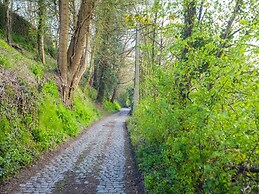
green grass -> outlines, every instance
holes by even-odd
[[[35,52],[36,49],[35,48],[37,47],[36,38],[34,37],[30,38],[26,38],[20,35],[14,34],[12,34],[12,39],[14,43],[18,44],[23,48],[31,52]]]
[[[84,128],[94,121],[100,118],[101,114],[96,108],[89,97],[79,89],[75,93],[74,106],[72,110],[63,106],[60,98],[58,88],[55,81],[57,78],[54,72],[57,67],[55,59],[47,56],[47,64],[43,65],[33,59],[34,53],[24,50],[25,55],[23,55],[8,45],[4,40],[0,39],[0,70],[5,71],[5,76],[1,78],[0,123],[0,181],[4,180],[13,174],[17,173],[20,168],[30,164],[38,158],[44,150],[54,149],[55,147],[69,138],[77,136]]]
[[[103,105],[106,111],[111,112],[116,112],[120,110],[121,108],[120,104],[117,102],[116,101],[113,103],[107,100],[106,99],[103,103]]]
[[[2,67],[7,68],[11,66],[9,59],[5,56],[4,55],[0,55],[0,67]]]
[[[56,60],[49,56],[46,56],[46,64],[44,65],[39,62],[34,60],[36,55],[35,50],[31,48],[31,43],[27,44],[26,40],[18,36],[14,36],[14,41],[20,45],[23,49],[22,54],[9,45],[2,39],[0,39],[0,70],[6,73],[1,78],[0,123],[0,181],[5,180],[13,174],[17,173],[21,167],[32,164],[45,150],[53,149],[60,144],[68,139],[76,136],[87,126],[102,116],[102,113],[98,110],[93,102],[97,95],[97,91],[89,87],[83,91],[79,88],[75,91],[73,109],[65,108],[61,101],[58,88],[56,82],[57,78],[56,71],[57,67]],[[121,108],[117,102],[113,103],[105,100],[104,105],[106,111],[113,112],[117,111]]]

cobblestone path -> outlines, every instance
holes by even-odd
[[[20,184],[19,189],[15,192],[16,194],[31,193],[35,194],[39,193],[66,193],[70,194],[91,193],[110,193],[121,194],[125,193],[124,173],[125,171],[125,155],[124,151],[125,137],[123,126],[127,115],[129,111],[128,109],[123,109],[119,112],[106,118],[89,128],[87,132],[77,141],[75,142],[63,152],[55,157],[42,169],[36,174],[30,178],[27,182]]]

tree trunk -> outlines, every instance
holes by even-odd
[[[104,81],[105,81],[104,77],[105,71],[105,64],[102,63],[99,68],[100,74],[99,80],[98,91],[97,97],[96,101],[100,103],[102,103],[105,95],[105,88],[106,86]]]
[[[91,86],[93,86],[92,81],[91,81],[93,77],[93,74],[92,76],[94,69],[94,62],[95,54],[96,48],[95,50],[96,44],[96,40],[95,42],[96,37],[95,36],[97,35],[92,35],[91,37],[91,41],[90,46],[91,44],[90,55],[90,62],[89,67],[87,73],[87,78],[86,76],[87,81],[87,85],[88,84]]]
[[[46,7],[45,0],[38,0],[39,11],[38,14],[39,19],[38,24],[38,32],[37,36],[38,50],[38,54],[42,63],[45,64],[45,59],[44,42],[44,33],[46,17]]]
[[[117,93],[117,91],[118,87],[116,85],[113,90],[113,93],[110,101],[113,103],[114,103]]]
[[[188,39],[186,38],[191,37],[195,21],[196,13],[196,5],[195,0],[191,0],[191,1],[186,3],[184,6],[184,26],[183,35],[183,39]],[[182,60],[187,60],[186,56],[188,52],[188,48],[186,47],[185,46],[182,52]]]
[[[135,71],[134,88],[133,107],[134,112],[137,108],[139,101],[139,79],[140,63],[140,48],[138,47],[140,43],[140,24],[138,21],[136,31],[136,37],[135,54]]]
[[[7,42],[10,46],[12,42],[11,31],[12,33],[12,2],[13,4],[12,0],[4,0],[6,14],[5,12],[6,31]]]
[[[94,87],[97,91],[99,83],[98,78],[98,76],[99,72],[98,74],[99,70],[99,63],[95,63],[97,64],[94,64],[94,70],[92,80],[92,87]]]
[[[241,0],[237,0],[232,14],[227,23],[227,25],[225,29],[225,30],[221,36],[223,41],[223,42],[219,47],[217,54],[217,57],[220,58],[222,56],[224,47],[225,47],[228,41],[227,41],[229,37],[228,37],[231,32],[231,30],[233,23],[237,16],[239,11],[240,11],[241,7],[243,1]]]
[[[152,68],[153,70],[153,66],[155,62],[155,47],[157,46],[155,41],[156,39],[157,33],[157,29],[156,25],[157,26],[158,13],[156,10],[154,18],[154,22],[152,26],[152,31],[153,29],[152,36],[152,43],[151,58],[151,62]],[[157,6],[158,2],[159,1],[155,1],[154,5]]]
[[[85,35],[84,46],[85,47],[83,51],[82,52],[82,56],[80,64],[80,68],[79,66],[77,74],[74,80],[74,87],[75,89],[78,85],[83,75],[87,68],[88,60],[88,49],[87,51],[88,45],[88,36]]]
[[[191,1],[187,1],[184,5],[184,21],[183,38],[184,40],[192,36],[192,32],[194,27],[196,14],[196,1],[194,0],[189,0]],[[190,78],[188,74],[187,72],[187,74],[180,78],[180,84],[179,82],[180,90],[180,98],[183,102],[184,105],[187,98],[188,100],[189,98]],[[187,55],[189,51],[189,49],[188,48],[192,46],[191,44],[193,43],[189,42],[188,41],[188,46],[185,46],[182,51],[181,62],[183,63],[182,68],[185,68],[186,71],[187,67],[183,66],[187,64],[184,64],[188,59]]]
[[[81,4],[78,16],[76,28],[71,40],[68,50],[67,47],[67,42],[69,23],[69,0],[62,1],[60,0],[60,18],[61,16],[60,23],[61,21],[60,28],[60,36],[62,36],[63,34],[63,39],[60,37],[59,60],[59,64],[60,76],[62,83],[62,97],[65,105],[70,106],[72,105],[73,97],[73,93],[75,89],[78,85],[82,77],[82,76],[86,69],[87,64],[84,58],[85,54],[88,49],[88,42],[90,23],[92,18],[92,14],[94,9],[96,0],[83,0]],[[63,31],[66,30],[66,32]],[[66,54],[63,53],[66,52]]]
[[[60,0],[59,2],[60,22],[60,26],[59,45],[58,62],[60,77],[62,85],[62,99],[65,105],[68,105],[68,94],[69,90],[68,81],[68,69],[67,52],[68,38],[69,18],[69,0]]]
[[[70,11],[72,15],[72,31],[75,31],[76,30],[77,20],[77,14],[75,0],[70,0]]]

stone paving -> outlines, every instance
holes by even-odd
[[[123,122],[120,118],[120,121],[116,123],[115,129],[113,133],[114,140],[113,140],[111,145],[105,154],[105,158],[102,165],[102,168],[97,179],[99,179],[100,183],[97,188],[97,193],[124,193],[123,191],[124,185],[123,181],[124,169],[125,162],[124,151],[124,137],[123,130],[120,130],[123,128],[122,124]]]
[[[31,193],[35,194],[62,193],[66,193],[66,186],[73,190],[73,193],[93,193],[93,191],[89,192],[86,185],[90,185],[92,180],[96,188],[94,193],[108,193],[121,194],[125,193],[124,173],[125,169],[124,142],[125,144],[124,135],[123,124],[128,113],[129,109],[122,109],[120,112],[106,118],[89,128],[87,132],[76,142],[66,149],[64,152],[57,156],[35,175],[26,182],[20,185],[20,189],[14,193],[19,194],[24,194]],[[59,192],[56,192],[58,186]]]

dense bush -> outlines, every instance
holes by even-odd
[[[259,136],[259,111],[259,99],[258,92],[259,82],[256,73],[241,75],[238,69],[231,69],[228,73],[229,77],[222,77],[215,83],[214,88],[209,91],[201,85],[190,95],[193,102],[189,102],[184,106],[176,101],[170,101],[175,98],[173,93],[166,96],[162,94],[155,100],[150,97],[142,101],[131,122],[131,132],[133,142],[137,149],[137,156],[139,165],[145,176],[145,183],[148,189],[153,193],[238,193],[246,188],[249,192],[256,193],[259,191],[258,184],[258,174],[243,169],[253,167],[258,168],[259,164],[259,152],[257,148]],[[223,73],[224,69],[217,71],[217,74]],[[235,92],[232,90],[235,84]]]
[[[85,91],[85,95],[89,96],[92,100],[96,100],[97,96],[97,90],[89,86],[87,88],[86,86],[84,93]]]
[[[249,62],[249,58],[245,52],[245,43],[228,49],[227,56],[217,57],[212,53],[213,49],[217,49],[217,45],[209,41],[206,45],[193,49],[189,48],[188,58],[183,61],[174,61],[170,64],[153,67],[153,73],[145,79],[142,99],[130,122],[131,136],[133,143],[136,148],[137,160],[140,168],[144,174],[146,187],[150,193],[258,193],[259,167],[259,151],[258,147],[259,131],[259,86],[258,71],[255,65]],[[201,70],[205,62],[207,66],[207,71]],[[185,97],[182,92],[187,93]]]
[[[113,102],[113,103],[107,100],[106,99],[103,103],[103,105],[106,111],[111,112],[116,112],[120,110],[121,109],[120,105],[117,101]]]
[[[134,92],[133,88],[129,87],[131,88],[127,88],[127,89],[124,93],[119,96],[118,100],[119,104],[123,107],[130,107],[132,104],[133,98],[132,100],[133,96],[133,90]]]
[[[32,131],[36,126],[37,120],[35,119],[36,107],[37,96],[33,94],[35,94],[35,89],[24,80],[13,77],[13,81],[16,87],[13,87],[12,83],[10,83],[8,79],[1,82],[0,103],[0,168],[0,180],[9,174],[16,172],[19,167],[27,164],[31,162],[38,152],[36,148],[36,144],[33,140]],[[24,106],[26,103],[26,107]]]

